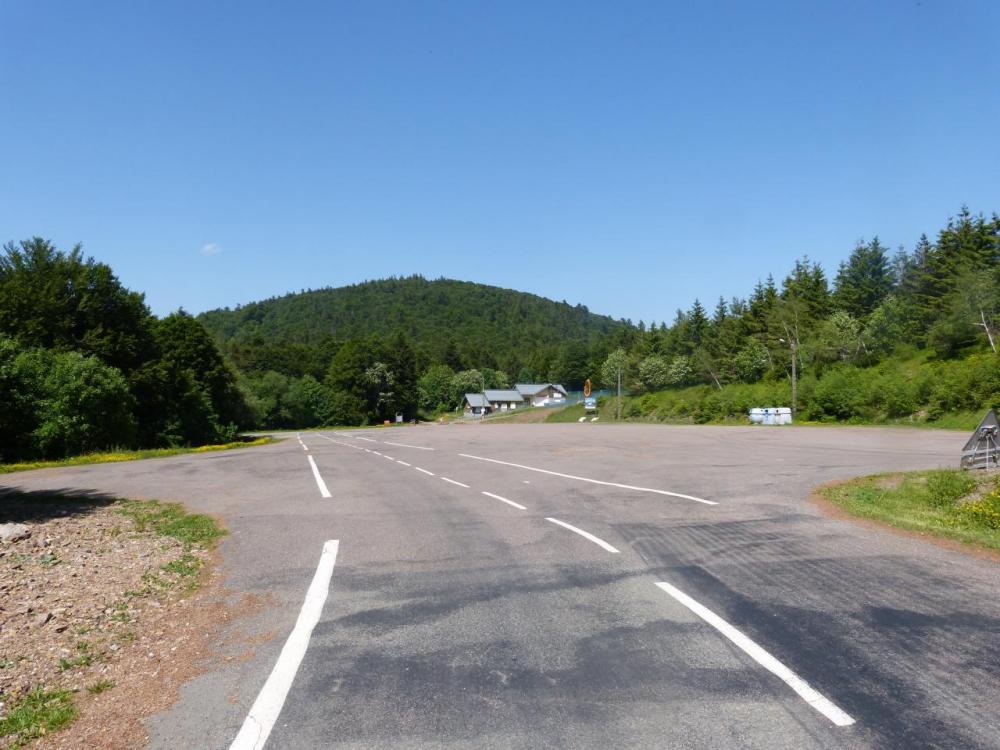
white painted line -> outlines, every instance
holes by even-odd
[[[355,445],[336,440],[329,437],[320,433],[317,433],[318,436],[331,442],[340,445],[353,448],[358,448]]]
[[[379,441],[370,438],[352,435],[351,437],[352,437],[359,440],[363,440],[374,443]]]
[[[330,499],[331,495],[324,481],[312,456],[307,456],[309,462],[316,482],[320,491],[322,497]]]
[[[618,554],[620,551],[603,540],[583,530],[564,522],[554,518],[546,518],[545,520],[556,524],[576,533],[593,542],[607,551],[613,553]]]
[[[283,648],[276,663],[256,699],[237,736],[230,746],[230,750],[260,750],[265,744],[282,708],[308,646],[312,631],[319,620],[326,600],[339,546],[338,539],[325,542],[317,569],[307,592],[296,623]]]
[[[391,461],[395,461],[396,460],[392,457],[386,454],[383,454],[383,457]]]
[[[370,451],[375,455],[381,456],[383,455],[381,452],[377,451]]]
[[[308,448],[303,442],[302,444],[303,450],[308,450]]]
[[[429,451],[434,451],[435,449],[430,447],[418,446],[387,441],[383,441],[384,444],[407,448]]]
[[[599,480],[547,470],[495,459],[482,457],[466,454],[458,454],[462,457],[505,465],[522,469],[600,485],[608,486],[681,498],[709,505],[717,505],[717,502],[689,495],[662,490],[635,486]]]
[[[397,459],[396,462],[404,466],[409,467],[412,465],[408,463]]]
[[[441,479],[452,484],[465,488],[469,488],[469,485],[464,484],[446,477],[442,476]]]
[[[501,496],[494,494],[489,492],[483,491],[482,494],[495,499],[501,501],[521,510],[526,510],[526,507]]]
[[[418,471],[430,476],[435,476],[435,474],[434,473],[420,467],[412,467],[414,468]]]
[[[764,649],[736,628],[702,605],[667,582],[659,582],[655,584],[716,629],[758,663],[788,685],[806,702],[837,726],[849,726],[856,721],[832,702],[814,689]]]

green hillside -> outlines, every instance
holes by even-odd
[[[316,347],[329,340],[340,341],[376,336],[386,337],[402,334],[430,362],[450,362],[457,370],[463,362],[469,366],[500,367],[516,375],[523,365],[546,348],[557,349],[568,343],[591,343],[627,326],[624,322],[591,313],[585,306],[553,301],[531,294],[475,283],[446,279],[428,280],[419,276],[371,281],[345,287],[320,289],[290,294],[230,309],[216,309],[197,317],[238,361],[241,348],[259,346],[264,342],[296,343]]]

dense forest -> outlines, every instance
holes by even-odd
[[[246,396],[262,425],[284,427],[381,421],[402,413],[407,419],[459,407],[464,393],[509,386],[516,382],[555,381],[578,389],[614,347],[630,342],[636,329],[631,323],[593,314],[586,307],[548,300],[531,294],[468,282],[415,276],[292,294],[237,308],[211,311],[198,316],[239,371]]]
[[[965,208],[931,239],[924,235],[912,249],[889,250],[876,238],[858,243],[832,276],[805,256],[779,282],[772,276],[759,282],[747,298],[720,299],[710,311],[698,301],[666,323],[633,325],[528,294],[465,282],[410,277],[300,293],[195,317],[179,311],[160,319],[151,314],[141,294],[124,288],[108,266],[84,257],[79,246],[65,253],[40,238],[4,245],[0,266],[0,461],[59,456],[108,448],[187,445],[231,439],[240,429],[369,424],[402,413],[407,419],[457,408],[464,393],[529,381],[556,381],[576,390],[586,377],[611,387],[620,375],[629,394],[625,417],[702,422],[744,418],[750,406],[793,404],[800,418],[843,421],[932,420],[1000,404],[1000,216],[974,215]]]
[[[286,361],[290,353],[295,360],[308,351],[317,377],[321,377],[338,342],[403,335],[414,349],[421,364],[446,363],[456,370],[466,367],[501,369],[515,379],[523,372],[544,379],[567,345],[587,348],[628,324],[591,313],[582,305],[573,306],[525,293],[481,284],[445,279],[429,280],[416,276],[372,281],[346,287],[310,290],[229,309],[209,311],[198,316],[242,371],[257,372],[271,369],[291,375],[300,373]]]

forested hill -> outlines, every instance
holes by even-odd
[[[197,317],[227,349],[261,340],[318,345],[329,339],[342,341],[373,336],[389,337],[400,333],[433,361],[448,361],[448,346],[456,348],[462,360],[475,364],[500,363],[510,359],[527,360],[535,350],[575,343],[590,343],[628,325],[620,321],[592,313],[584,306],[552,301],[532,294],[475,283],[446,279],[428,280],[419,276],[371,281],[344,287],[305,291],[229,309],[212,310]]]

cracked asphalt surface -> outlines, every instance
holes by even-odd
[[[175,501],[222,518],[231,532],[220,549],[228,588],[265,596],[264,608],[217,634],[219,656],[240,653],[239,638],[272,633],[247,659],[220,660],[185,687],[178,704],[149,721],[152,748],[226,748],[232,742],[292,629],[325,540],[340,539],[339,554],[323,612],[267,748],[605,748],[1000,748],[1000,565],[915,539],[822,516],[807,496],[820,483],[869,473],[956,465],[964,434],[879,428],[763,428],[630,425],[465,425],[301,433],[305,452],[293,433],[277,444],[252,449],[116,464],[45,470],[1,477],[2,486],[91,491]],[[852,726],[836,726],[694,613],[654,586],[666,580],[739,629],[856,720]],[[694,495],[718,506],[464,458],[468,454],[609,482]],[[551,517],[585,530],[621,551],[617,555],[546,519]],[[311,454],[333,497],[322,499],[306,457]],[[523,511],[481,493],[490,492],[527,507]]]

